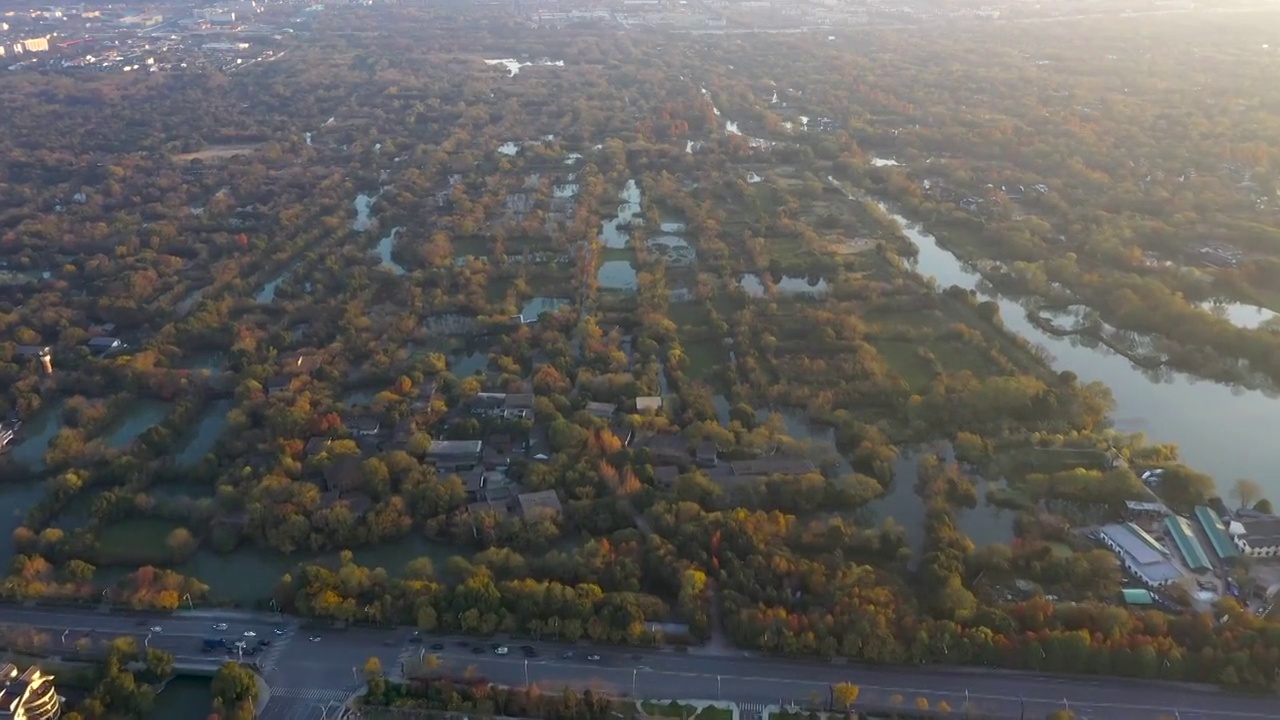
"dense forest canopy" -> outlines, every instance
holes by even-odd
[[[8,597],[56,596],[173,609],[181,599],[277,606],[321,618],[480,633],[517,631],[619,643],[658,643],[651,621],[681,621],[695,641],[722,630],[741,646],[890,663],[946,662],[1272,686],[1280,660],[1280,626],[1227,598],[1207,606],[1175,588],[1164,610],[1131,610],[1117,604],[1124,578],[1113,557],[1074,529],[1121,517],[1126,501],[1150,499],[1141,469],[1162,466],[1159,496],[1178,512],[1219,499],[1214,479],[1178,464],[1176,449],[1112,430],[1110,389],[1049,368],[1045,351],[1008,330],[995,303],[915,272],[917,249],[876,200],[889,200],[1033,311],[1088,308],[1077,333],[1120,347],[1124,334],[1158,338],[1155,365],[1267,389],[1280,377],[1280,335],[1273,324],[1245,328],[1203,306],[1215,298],[1280,310],[1279,100],[1268,28],[1235,16],[860,32],[855,42],[815,43],[810,36],[698,35],[600,27],[532,28],[500,11],[381,7],[324,12],[275,59],[231,73],[12,72],[0,77],[0,227],[3,408],[21,423],[0,474],[22,500]],[[212,574],[226,557],[277,569],[241,597]],[[964,528],[987,511],[1003,537],[979,543]],[[384,562],[388,546],[421,555]],[[525,59],[518,71],[485,60]]]

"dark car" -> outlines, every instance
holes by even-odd
[[[562,659],[571,659],[575,657],[573,651],[566,651],[561,655]]]
[[[467,641],[464,640],[456,642],[457,646],[462,647],[469,647],[470,645],[471,644]]]
[[[470,650],[475,654],[483,654],[487,651],[482,646],[476,646]]]
[[[258,645],[262,647],[269,647],[272,645],[272,641],[264,638],[259,640]]]
[[[530,648],[522,651],[524,656],[527,658],[534,658],[538,656],[538,652],[534,649]]]
[[[445,649],[445,645],[441,643],[435,643],[430,646],[432,650],[436,650],[437,651]]]

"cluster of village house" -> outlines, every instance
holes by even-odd
[[[123,351],[128,345],[118,338],[101,333],[114,331],[115,326],[110,324],[92,328],[96,334],[85,343],[90,352],[105,357]],[[16,357],[28,362],[38,359],[43,375],[48,376],[53,373],[53,347],[45,345],[19,345],[16,349]],[[0,452],[7,451],[17,439],[17,434],[22,424],[20,418],[15,414],[0,422]]]
[[[562,512],[561,501],[555,490],[524,492],[507,478],[507,470],[517,458],[537,463],[549,461],[552,453],[546,424],[536,421],[533,394],[528,392],[479,392],[441,421],[446,425],[450,418],[475,417],[527,422],[531,429],[524,438],[503,429],[488,433],[483,440],[432,440],[424,458],[442,475],[458,475],[467,490],[469,513],[490,512],[502,518],[517,516],[529,522],[554,518]],[[769,477],[802,475],[819,471],[812,462],[801,457],[775,455],[745,460],[721,461],[721,448],[710,442],[692,444],[677,433],[636,433],[621,421],[618,404],[586,401],[582,410],[608,423],[612,433],[624,446],[647,449],[658,486],[670,488],[681,473],[697,466],[715,482],[729,490]],[[371,412],[353,411],[343,418],[344,435],[309,438],[304,451],[307,458],[322,454],[337,438],[349,436],[356,442],[361,454],[338,456],[314,480],[322,485],[324,504],[345,503],[357,515],[369,511],[375,503],[362,489],[361,461],[389,448],[404,447],[420,428],[413,416],[387,428]],[[284,373],[270,379],[265,388],[270,396],[295,391],[303,378],[320,365],[321,359],[315,354],[294,353],[283,358]],[[410,407],[417,413],[430,408],[439,383],[430,377],[418,386]],[[661,396],[637,396],[626,410],[642,414],[660,413],[664,407]]]
[[[1129,521],[1105,525],[1094,532],[1094,537],[1114,552],[1125,571],[1152,592],[1176,584],[1197,589],[1213,599],[1223,591],[1245,602],[1252,595],[1269,600],[1280,591],[1280,584],[1257,584],[1251,588],[1242,588],[1227,577],[1226,570],[1241,556],[1256,558],[1272,558],[1280,556],[1280,518],[1244,508],[1224,517],[1208,506],[1197,506],[1190,517],[1178,516],[1160,502],[1127,502]],[[1149,604],[1156,598],[1149,593],[1128,591],[1125,598],[1134,604]]]

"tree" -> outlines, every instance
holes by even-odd
[[[382,673],[382,668],[380,660],[375,656],[371,656],[366,661],[363,669],[366,679],[371,681],[376,678],[381,677]]]
[[[832,686],[832,693],[834,705],[838,709],[848,709],[858,698],[860,691],[860,687],[851,683],[846,682],[842,682]]]
[[[252,704],[256,702],[259,692],[258,680],[256,674],[246,666],[235,662],[226,662],[221,665],[213,677],[211,684],[211,690],[216,700],[220,701],[226,707],[234,707],[246,702]]]
[[[1230,490],[1230,496],[1238,502],[1240,508],[1251,508],[1263,498],[1263,491],[1258,483],[1250,479],[1244,478],[1240,478],[1235,481]]]
[[[183,527],[179,527],[170,532],[165,542],[171,557],[175,562],[184,560],[196,550],[197,543],[189,530]]]

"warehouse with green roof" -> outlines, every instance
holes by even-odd
[[[1178,516],[1168,516],[1165,521],[1166,527],[1188,568],[1195,572],[1204,572],[1210,570],[1211,566],[1207,555],[1194,534],[1194,530],[1186,519]]]
[[[1194,511],[1196,517],[1217,556],[1224,561],[1237,557],[1239,552],[1229,537],[1225,526],[1218,515],[1210,507],[1201,505],[1196,507]]]

